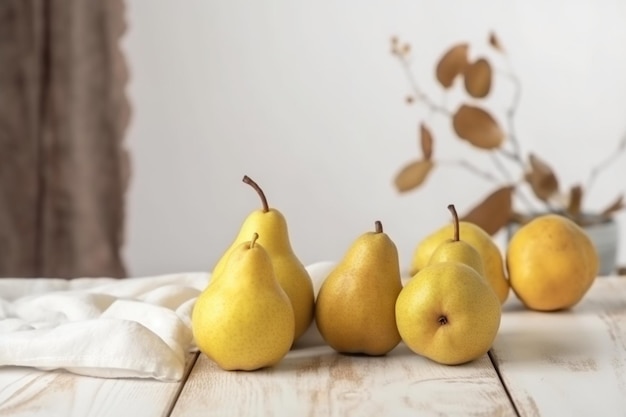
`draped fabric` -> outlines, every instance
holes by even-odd
[[[34,0],[2,0],[0,4],[0,277],[60,277],[99,276],[124,277],[126,273],[121,253],[124,237],[125,195],[130,175],[129,160],[123,141],[130,115],[125,89],[128,77],[120,42],[125,29],[123,0],[99,1],[68,0],[58,1]]]

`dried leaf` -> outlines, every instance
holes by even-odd
[[[463,43],[452,46],[440,59],[436,67],[436,77],[440,84],[446,89],[451,87],[455,78],[460,74],[464,72],[465,68],[468,64],[467,56],[468,48],[468,44]]]
[[[490,63],[485,58],[481,58],[466,67],[464,74],[464,80],[465,88],[469,95],[475,98],[483,98],[487,96],[491,89],[492,73],[492,69]]]
[[[400,170],[395,179],[395,185],[398,191],[403,192],[411,190],[420,186],[426,179],[434,166],[433,162],[429,160],[418,160],[410,163]]]
[[[568,205],[566,210],[571,216],[575,218],[579,216],[581,212],[581,208],[583,192],[581,185],[576,185],[570,188],[569,199]]]
[[[525,179],[531,187],[534,193],[540,200],[547,201],[556,193],[558,192],[559,186],[556,176],[548,164],[532,153],[529,156],[531,171],[525,174]]]
[[[601,215],[605,218],[609,218],[616,212],[625,208],[626,208],[626,206],[624,203],[624,196],[620,195],[615,201],[601,212]]]
[[[433,151],[433,138],[431,133],[427,126],[423,123],[421,123],[420,128],[420,140],[422,153],[425,160],[431,160]]]
[[[461,220],[473,223],[479,226],[492,236],[508,223],[513,213],[512,208],[512,199],[514,187],[508,186],[498,189],[489,195],[480,203],[471,210],[471,211],[461,218]]]
[[[502,144],[505,135],[499,125],[489,113],[480,108],[468,105],[462,105],[453,116],[453,127],[457,135],[461,138],[469,142],[476,147],[484,149],[493,149],[498,147]]]
[[[505,51],[502,45],[494,32],[491,32],[489,36],[489,44],[495,49],[503,53],[505,52]]]

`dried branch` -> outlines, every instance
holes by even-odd
[[[422,102],[433,112],[437,112],[449,116],[453,113],[443,106],[437,104],[425,93],[422,90],[419,86],[411,70],[411,64],[407,59],[405,54],[395,54],[400,62],[403,69],[405,73],[407,79],[413,92],[414,99]]]
[[[526,169],[524,158],[518,138],[515,126],[515,118],[521,101],[522,93],[522,87],[521,80],[513,70],[509,69],[508,71],[501,70],[497,72],[502,75],[510,81],[514,87],[514,91],[510,106],[506,109],[506,115],[508,130],[508,140],[514,148],[511,152],[500,148],[499,153],[519,165],[520,169],[525,173]],[[533,208],[531,203],[518,187],[516,193],[520,200],[528,209]],[[546,201],[545,206],[550,211],[554,209],[550,203]],[[511,64],[507,56],[507,64],[511,69]]]
[[[506,112],[506,115],[508,127],[508,138],[514,149],[511,155],[515,161],[523,165],[524,162],[520,145],[517,136],[515,126],[515,117],[521,100],[522,86],[519,77],[511,71],[506,72],[501,72],[504,76],[512,82],[514,86],[514,93],[509,107]]]
[[[611,164],[617,160],[626,149],[626,132],[624,132],[616,150],[610,154],[603,160],[591,169],[589,178],[588,178],[585,189],[586,193],[588,194],[598,175],[604,170],[608,168]]]
[[[500,148],[490,154],[497,169],[507,182],[512,182],[514,177],[503,163],[498,159],[498,153],[519,165],[523,172],[525,168],[520,146],[515,133],[514,120],[521,97],[521,83],[518,77],[512,72],[506,72],[498,71],[503,74],[515,84],[515,93],[511,104],[507,111],[508,132],[507,135],[514,148],[512,151]],[[440,113],[453,118],[453,113],[446,108],[445,105],[439,105],[420,88],[411,70],[411,63],[407,57],[406,48],[400,48],[397,40],[392,51],[401,64],[413,93],[412,99],[421,101],[434,113]],[[448,162],[464,168],[478,176],[489,181],[498,182],[495,176],[490,173],[480,169],[465,160],[449,161]],[[533,211],[534,207],[528,198],[517,188],[515,192],[521,202],[528,210]]]
[[[495,183],[500,183],[500,179],[495,176],[491,173],[487,171],[481,169],[475,165],[468,161],[464,159],[459,159],[455,160],[437,160],[437,163],[441,165],[455,165],[467,170],[477,176],[485,180]]]
[[[409,44],[400,44],[396,38],[392,38],[392,53],[399,61],[410,86],[411,94],[407,99],[408,104],[418,101],[422,102],[431,114],[437,113],[449,118],[458,137],[468,141],[476,148],[488,150],[496,171],[496,175],[465,159],[436,161],[441,165],[454,165],[464,169],[476,176],[490,182],[499,184],[506,183],[519,202],[531,213],[537,212],[536,204],[539,200],[548,212],[563,211],[576,214],[581,211],[582,188],[578,197],[575,189],[573,197],[578,199],[566,199],[558,193],[558,187],[552,191],[544,187],[545,172],[537,174],[537,167],[532,167],[532,157],[530,166],[517,135],[515,119],[521,102],[522,92],[522,83],[512,66],[508,55],[504,55],[507,68],[495,72],[508,80],[513,85],[513,91],[509,105],[505,109],[505,133],[495,121],[487,123],[482,128],[475,123],[468,125],[466,118],[475,122],[477,118],[476,114],[464,118],[460,111],[452,112],[445,101],[450,97],[446,94],[457,76],[462,76],[465,81],[467,94],[475,98],[482,98],[489,92],[489,88],[479,85],[469,85],[467,67],[472,68],[467,59],[467,44],[463,43],[453,46],[440,60],[436,68],[437,79],[443,88],[443,94],[439,103],[421,89],[412,71],[412,64],[410,54],[411,49]],[[618,149],[592,168],[584,190],[586,195],[600,173],[617,160],[626,150],[626,131],[618,144]],[[623,199],[608,208],[607,215],[624,208]],[[490,44],[499,51],[504,51],[493,33],[489,39]],[[498,136],[491,140],[484,135],[493,134],[493,125],[497,128]],[[525,194],[532,190],[537,200],[531,199]],[[504,137],[508,138],[504,146],[500,143]],[[518,186],[522,184],[530,185],[531,189]],[[429,158],[432,152],[423,152]],[[491,83],[491,73],[489,67],[489,79]],[[470,105],[464,105],[467,111]],[[491,115],[485,112],[492,121]],[[544,191],[549,194],[542,195]]]
[[[518,161],[518,155],[511,151],[501,148],[499,149],[498,150],[498,154],[499,154],[504,157],[505,157],[510,160],[517,163]]]
[[[494,164],[498,170],[508,182],[509,182],[513,181],[513,177],[510,173],[506,167],[498,157],[498,153],[490,153],[491,158]]]
[[[510,184],[514,182],[514,178],[509,172],[506,167],[499,158],[497,153],[491,153],[491,158],[494,164]],[[519,187],[516,187],[514,191],[515,195],[519,198],[520,202],[524,205],[529,212],[536,211],[533,205],[530,201],[520,189]]]

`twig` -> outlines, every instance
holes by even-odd
[[[494,164],[510,184],[511,183],[515,182],[512,176],[506,168],[506,167],[498,157],[498,153],[490,153],[492,161],[494,162]],[[535,209],[533,205],[522,192],[519,187],[515,187],[515,192],[519,199],[521,203],[525,205],[527,209],[532,213]],[[524,182],[521,179],[520,182]]]
[[[519,159],[518,155],[508,150],[500,148],[498,148],[497,151],[498,154],[507,158],[508,159],[517,163]]]
[[[435,161],[439,164],[448,165],[456,165],[467,170],[477,176],[491,182],[495,183],[499,183],[501,181],[495,176],[489,172],[481,169],[468,161],[464,159],[458,159],[456,160],[439,160]]]
[[[515,118],[521,99],[522,86],[519,77],[511,71],[499,71],[503,75],[513,83],[514,89],[513,97],[510,106],[506,109],[506,114],[508,129],[508,137],[509,141],[513,147],[513,151],[507,155],[523,167],[524,162],[520,144],[516,134],[515,123]],[[503,149],[500,153],[504,153]]]
[[[513,147],[513,151],[509,152],[503,149],[498,149],[499,153],[507,157],[518,164],[523,174],[526,168],[519,140],[518,139],[515,126],[515,117],[520,104],[522,92],[522,85],[519,78],[512,69],[508,71],[498,71],[504,76],[512,82],[514,87],[514,91],[510,106],[506,109],[506,114],[508,129],[508,135],[509,141]],[[516,191],[520,199],[527,207],[527,209],[531,209],[532,205],[523,193],[517,187]],[[554,211],[554,207],[547,201],[543,201],[548,211]],[[507,66],[512,67],[510,62],[507,56]]]
[[[622,136],[621,140],[618,144],[617,149],[608,156],[598,164],[591,169],[590,173],[585,189],[585,193],[588,194],[598,175],[605,169],[621,156],[621,155],[626,149],[626,131]]]
[[[500,148],[489,153],[498,171],[508,183],[515,183],[514,177],[507,166],[500,160],[500,156],[504,157],[513,162],[519,167],[523,178],[526,171],[525,159],[515,130],[515,117],[521,101],[522,87],[519,77],[515,74],[507,56],[508,71],[497,71],[513,83],[514,91],[510,106],[506,110],[507,131],[508,141],[513,146],[511,150]],[[394,44],[392,51],[400,62],[413,94],[414,100],[423,102],[428,108],[432,114],[439,113],[452,118],[453,114],[445,105],[445,93],[441,105],[438,104],[420,88],[411,70],[411,62],[408,56],[408,47],[405,51],[398,49]],[[501,182],[494,175],[477,167],[465,159],[450,161],[437,161],[440,163],[457,165],[486,180],[497,183]],[[520,189],[520,187],[515,187],[515,192],[521,203],[531,212],[535,211],[535,207]],[[550,202],[544,202],[548,210],[552,210]]]
[[[506,181],[510,182],[513,181],[513,177],[499,158],[497,154],[491,151],[490,155],[493,162],[496,167],[501,174],[505,177]]]
[[[416,100],[422,101],[432,112],[436,112],[441,113],[448,116],[452,116],[452,112],[451,112],[446,108],[437,104],[425,93],[420,89],[411,71],[410,63],[406,59],[403,55],[397,55],[400,62],[411,87]]]

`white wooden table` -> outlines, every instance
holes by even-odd
[[[189,355],[188,373],[182,383],[167,383],[150,380],[101,379],[79,376],[63,372],[44,372],[21,368],[0,368],[0,416],[191,416],[448,416],[461,415],[484,416],[626,416],[626,278],[598,278],[581,304],[569,311],[554,313],[538,313],[525,310],[513,296],[505,305],[500,331],[490,353],[471,363],[459,366],[439,365],[413,354],[402,344],[386,357],[345,356],[335,353],[326,346],[320,344],[294,348],[277,367],[254,372],[223,372],[204,356]]]

